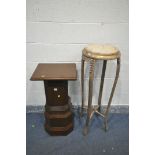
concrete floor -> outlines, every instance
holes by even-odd
[[[27,141],[27,155],[103,155],[101,154],[110,155],[128,155],[129,153],[129,115],[125,113],[113,113],[109,115],[109,129],[106,133],[103,129],[103,120],[100,116],[96,115],[93,116],[90,126],[89,134],[86,136],[82,136],[82,129],[85,123],[86,115],[81,119],[76,111],[74,117],[74,129],[69,135],[65,136],[49,136],[45,131],[43,126],[44,122],[44,117],[43,113],[27,113],[27,137],[26,135]]]

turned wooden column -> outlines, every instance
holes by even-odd
[[[45,130],[51,135],[66,135],[72,131],[73,129],[73,117],[71,100],[69,96],[68,95],[68,80],[76,80],[77,78],[76,65],[74,64],[38,64],[38,65],[33,74],[31,78],[32,81],[36,81],[40,80],[44,81],[45,92],[46,100],[44,116],[45,116],[45,122],[44,127],[45,125]]]

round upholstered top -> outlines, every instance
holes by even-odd
[[[111,59],[115,59],[119,57],[120,57],[120,53],[119,49],[109,44],[101,45],[103,44],[89,44],[88,46],[83,49],[83,55],[90,58],[100,59],[104,59],[108,60]]]

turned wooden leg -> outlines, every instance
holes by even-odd
[[[101,112],[101,104],[102,94],[104,82],[105,72],[106,70],[107,60],[104,60],[103,63],[102,72],[100,86],[99,95],[98,100],[98,104],[99,106],[98,111]]]
[[[87,135],[88,131],[88,128],[91,115],[92,109],[92,99],[93,85],[94,74],[94,70],[95,60],[92,59],[90,62],[90,66],[89,77],[89,89],[88,100],[88,104],[87,117],[86,122],[83,133],[85,134],[83,135]]]
[[[85,61],[83,58],[81,61],[81,96],[82,102],[81,111],[81,115],[80,113],[81,117],[83,115],[84,103],[84,67]]]
[[[117,65],[116,74],[112,89],[108,103],[105,113],[104,112],[105,118],[105,130],[107,130],[107,119],[110,108],[111,103],[112,101],[113,95],[115,90],[119,75],[120,69],[120,58],[118,58],[117,61]]]

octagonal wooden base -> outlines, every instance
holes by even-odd
[[[46,131],[51,135],[58,135],[56,136],[61,135],[59,136],[64,135],[66,135],[70,133],[73,129],[73,115],[71,111],[68,111],[64,112],[54,112],[50,113],[46,112],[44,113],[45,117],[45,124],[44,126]]]

